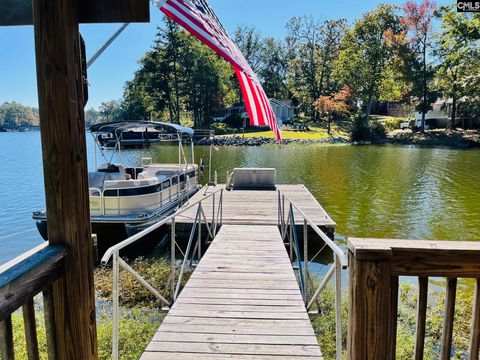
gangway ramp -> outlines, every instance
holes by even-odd
[[[321,353],[300,292],[292,266],[277,226],[267,225],[223,225],[151,341],[142,356],[142,360],[166,359],[322,359]]]

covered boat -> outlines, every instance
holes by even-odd
[[[151,158],[143,158],[142,163],[137,166],[129,167],[109,161],[98,167],[96,171],[88,173],[89,181],[90,209],[92,229],[92,233],[97,235],[97,250],[99,257],[111,246],[131,236],[148,227],[172,213],[198,191],[197,178],[198,166],[194,164],[193,137],[194,133],[192,129],[168,123],[136,121],[93,125],[90,130],[104,158],[106,158],[99,140],[99,133],[105,136],[109,133],[111,138],[120,139],[119,134],[130,128],[138,128],[143,127],[154,128],[159,134],[159,141],[178,142],[179,150],[179,161],[175,164],[166,164],[152,163]],[[159,243],[162,237],[161,229],[146,236],[140,249],[135,249],[138,253],[147,251]],[[34,211],[33,216],[40,233],[45,240],[48,238],[47,229],[47,215],[45,211]],[[191,161],[187,162],[187,157],[183,149],[183,138],[189,139],[191,147]],[[116,147],[120,148],[121,144],[117,142]]]

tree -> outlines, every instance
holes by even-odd
[[[228,79],[233,73],[231,65],[219,58],[213,51],[190,36],[190,40],[185,42],[185,48],[181,50],[180,60],[180,68],[182,75],[182,85],[181,94],[185,105],[185,109],[191,113],[194,121],[195,127],[200,128],[208,126],[216,111],[224,106],[224,99],[227,98],[229,90],[228,85]]]
[[[258,72],[262,66],[262,53],[264,49],[263,42],[263,38],[259,31],[253,26],[238,26],[235,30],[233,39],[254,72]],[[236,98],[236,102],[242,103],[242,92],[236,75],[233,71],[230,78],[230,86],[235,90]]]
[[[282,99],[283,98],[288,98],[290,94],[286,85],[288,67],[287,62],[287,52],[285,44],[273,38],[267,38],[263,40],[262,52],[260,53],[261,59],[261,68],[258,70],[258,74],[262,82],[263,87],[267,95],[270,97]]]
[[[425,128],[425,115],[431,108],[431,104],[437,95],[433,92],[429,91],[428,85],[433,77],[434,72],[427,60],[428,50],[431,43],[431,34],[432,29],[431,25],[436,7],[435,3],[429,0],[423,0],[419,5],[411,1],[407,1],[402,8],[403,14],[401,21],[407,31],[407,42],[410,47],[411,52],[405,52],[405,54],[410,56],[409,60],[410,76],[413,84],[412,95],[423,100],[417,108],[422,114],[421,131],[423,132]]]
[[[315,110],[313,103],[320,95],[331,92],[331,77],[334,61],[337,57],[340,49],[340,45],[346,25],[345,20],[332,20],[321,23],[311,17],[293,17],[287,24],[288,33],[287,42],[287,46],[289,53],[289,86],[292,90],[293,96],[299,101],[306,112],[310,114],[312,120],[316,120],[318,115]]]
[[[100,108],[99,107],[100,117],[100,122],[111,122],[124,120],[123,118],[123,114],[122,110],[121,101],[117,100],[110,100],[112,101],[102,102]]]
[[[246,26],[238,26],[235,31],[234,36],[234,41],[252,68],[253,71],[256,72],[260,69],[262,61],[263,41],[262,37],[259,31],[253,26],[248,27]]]
[[[315,101],[314,105],[319,114],[326,119],[328,126],[328,134],[332,133],[331,132],[331,122],[333,122],[334,118],[337,117],[345,118],[350,116],[351,110],[351,101],[352,95],[351,91],[349,87],[345,85],[340,91],[333,94],[329,96],[321,96]]]
[[[436,72],[436,79],[439,87],[445,97],[452,99],[451,120],[450,127],[454,129],[457,112],[457,104],[460,99],[465,96],[467,97],[475,94],[472,90],[470,85],[472,82],[470,78],[473,75],[469,69],[476,69],[477,73],[480,65],[480,47],[479,43],[480,35],[480,16],[475,17],[471,14],[457,12],[456,7],[452,5],[439,8],[437,15],[442,20],[441,25],[441,30],[438,36],[434,53],[440,63]]]
[[[134,78],[126,83],[124,92],[123,107],[124,115],[130,119],[143,120],[147,119],[154,120],[167,118],[174,123],[180,123],[182,117],[188,117],[193,119],[195,126],[200,127],[207,126],[217,110],[225,106],[225,102],[234,102],[235,96],[230,81],[234,75],[231,66],[198,40],[168,20],[165,26],[159,29],[153,46],[139,62],[140,67],[136,72]]]
[[[100,122],[100,112],[96,110],[93,107],[85,111],[85,120],[86,126],[87,128],[96,123]]]
[[[348,30],[343,40],[341,49],[336,66],[336,75],[341,79],[343,83],[349,86],[356,97],[362,101],[365,107],[365,113],[367,124],[370,116],[372,102],[378,99],[382,96],[380,87],[386,76],[386,71],[387,65],[392,55],[391,49],[387,40],[387,34],[392,33],[396,34],[402,31],[399,16],[396,14],[394,6],[385,4],[372,11],[366,13],[361,19],[356,21],[353,28]]]
[[[38,109],[29,107],[15,102],[4,102],[0,107],[0,129],[9,130],[14,130],[21,126],[38,125],[39,123],[39,118]]]

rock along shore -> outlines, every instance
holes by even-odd
[[[234,135],[232,136],[218,136],[211,138],[204,138],[196,142],[197,145],[204,145],[227,146],[258,146],[270,144],[277,144],[277,140],[272,138],[261,137],[249,138],[243,138],[240,136]],[[321,143],[326,144],[343,144],[350,143],[350,140],[343,138],[340,137],[336,138],[331,138],[314,140],[304,139],[286,139],[282,140],[282,144],[317,144]]]

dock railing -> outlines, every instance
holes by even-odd
[[[47,349],[49,359],[57,359],[56,342],[57,337],[55,331],[53,300],[53,283],[64,275],[64,260],[67,254],[67,247],[49,245],[45,243],[23,254],[0,267],[0,358],[9,360],[15,357],[15,348],[12,324],[12,313],[21,307],[24,321],[26,350],[29,359],[39,359],[39,351],[34,301],[36,295],[43,293],[43,306],[45,322]]]
[[[332,278],[335,277],[335,300],[336,322],[336,356],[337,360],[342,359],[342,350],[343,346],[341,313],[342,311],[342,279],[341,270],[348,267],[347,257],[341,248],[320,229],[314,221],[285,194],[278,190],[278,221],[283,241],[288,243],[290,259],[292,263],[297,263],[298,275],[300,288],[306,307],[309,312],[318,298],[326,288]],[[316,289],[311,291],[308,284],[310,279],[309,270],[310,264],[322,251],[326,246],[334,253],[334,260],[326,274]],[[309,226],[325,243],[317,255],[310,259],[308,253],[309,243],[308,234]],[[303,258],[300,249],[299,238],[298,240],[296,217],[298,214],[303,220]],[[309,296],[313,291],[313,296]]]
[[[452,346],[457,284],[457,278],[474,279],[476,286],[475,294],[473,298],[469,350],[468,359],[478,360],[480,340],[480,242],[401,240],[370,239],[350,238],[348,243],[350,276],[349,285],[350,299],[349,320],[348,358],[352,360],[359,359],[395,359],[396,352],[397,320],[399,292],[399,278],[403,276],[418,278],[418,290],[416,316],[415,341],[414,360],[424,359],[424,351],[428,302],[428,292],[429,278],[446,278],[445,302],[442,337],[439,347],[441,360],[451,359],[455,350]]]
[[[223,189],[219,189],[211,193],[207,194],[201,199],[183,207],[173,214],[156,223],[148,228],[108,249],[102,258],[101,262],[105,265],[113,258],[112,265],[112,280],[113,284],[112,301],[112,318],[113,322],[112,341],[112,359],[117,360],[119,357],[118,349],[119,339],[119,306],[120,284],[119,270],[122,268],[127,271],[168,308],[174,303],[178,296],[184,275],[186,270],[192,263],[196,255],[199,262],[203,254],[202,249],[202,223],[206,228],[209,240],[214,239],[222,223],[223,215]],[[167,224],[171,225],[170,257],[170,284],[172,292],[172,301],[170,301],[157,290],[120,257],[120,251],[125,248],[133,244],[152,232]],[[192,227],[183,259],[178,278],[176,282],[176,249],[178,246],[175,236],[175,230],[176,218],[184,213],[188,210],[197,206],[196,215]],[[211,222],[208,221],[204,210],[203,203],[211,200],[213,205]],[[197,233],[196,240],[194,234]]]

